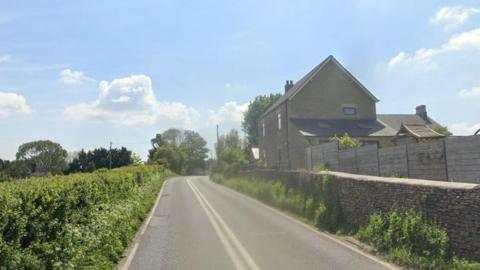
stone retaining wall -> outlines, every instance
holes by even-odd
[[[367,224],[370,216],[375,213],[386,213],[394,209],[403,209],[412,208],[426,215],[428,219],[437,221],[441,226],[447,230],[455,254],[469,258],[480,259],[480,185],[465,183],[444,182],[414,179],[395,178],[361,175],[337,172],[328,172],[331,176],[332,186],[338,196],[343,216],[348,223],[362,225]],[[243,172],[243,176],[254,176],[260,179],[283,181],[290,188],[302,189],[308,192],[312,182],[320,179],[325,172],[318,173],[294,171],[280,171],[262,170],[262,171]]]

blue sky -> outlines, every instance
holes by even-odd
[[[212,144],[215,136],[215,123],[220,124],[221,132],[240,125],[242,111],[256,95],[282,91],[285,79],[297,80],[331,53],[380,99],[376,109],[380,113],[413,113],[416,105],[426,104],[429,115],[458,134],[470,134],[480,127],[480,5],[477,1],[374,1],[359,0],[341,1],[284,0],[204,1],[163,0],[159,1],[0,1],[0,158],[13,159],[19,144],[38,139],[49,139],[60,143],[69,151],[106,146],[112,140],[115,146],[123,145],[146,157],[150,137],[172,126],[197,130]]]

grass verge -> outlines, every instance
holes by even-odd
[[[325,230],[333,233],[350,235],[374,247],[380,252],[386,255],[392,261],[398,264],[416,269],[480,269],[480,263],[463,259],[453,256],[446,231],[433,222],[429,222],[420,214],[408,209],[398,209],[386,214],[375,214],[370,217],[370,222],[365,226],[359,226],[355,224],[350,224],[344,219],[338,197],[332,189],[332,184],[329,175],[325,175],[320,179],[307,188],[303,187],[296,187],[287,188],[285,182],[259,179],[248,177],[235,177],[227,178],[219,174],[213,174],[211,177],[213,181],[246,194],[274,207],[291,213],[321,230]]]

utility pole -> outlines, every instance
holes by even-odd
[[[219,151],[219,126],[217,123],[216,128],[216,138],[217,136],[216,140],[217,138],[216,149],[216,158],[218,161]]]
[[[112,153],[111,155],[112,147],[112,142],[110,142],[109,151],[109,169],[113,168],[112,167]]]

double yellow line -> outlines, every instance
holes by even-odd
[[[260,270],[260,267],[258,266],[242,244],[222,218],[205,197],[190,179],[187,179],[187,183],[192,190],[205,212],[213,227],[216,232],[234,265],[237,270],[249,269],[256,270]]]

